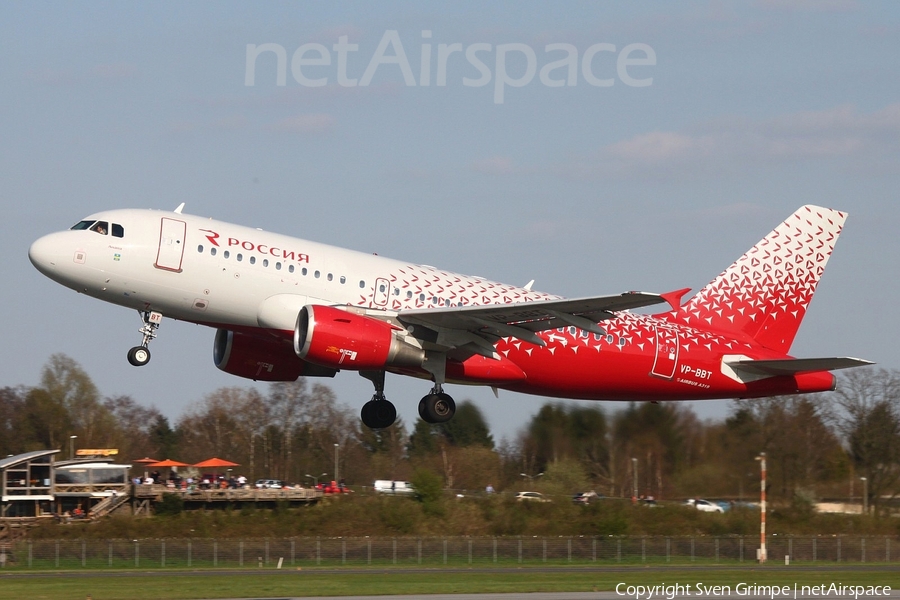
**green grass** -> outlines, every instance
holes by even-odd
[[[454,593],[509,593],[613,590],[618,583],[647,585],[680,583],[735,586],[740,582],[764,585],[815,585],[835,583],[846,585],[889,585],[893,588],[900,587],[900,572],[870,568],[841,571],[830,570],[808,571],[773,566],[765,568],[751,567],[743,569],[694,569],[638,567],[608,570],[570,568],[546,572],[530,568],[511,568],[494,571],[437,568],[427,572],[398,569],[372,569],[362,573],[333,571],[325,573],[311,570],[237,574],[212,571],[204,575],[174,571],[134,574],[91,572],[90,574],[65,572],[24,577],[0,576],[0,600],[85,599],[90,595],[93,600],[117,600],[266,597]]]

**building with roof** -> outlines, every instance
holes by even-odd
[[[0,518],[51,516],[54,511],[54,495],[53,491],[54,475],[53,457],[59,449],[34,451],[0,459]]]

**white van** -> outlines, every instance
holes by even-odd
[[[376,480],[374,483],[374,489],[376,493],[384,494],[407,495],[415,493],[415,490],[410,482],[404,481],[382,480]]]

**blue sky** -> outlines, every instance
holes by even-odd
[[[798,207],[809,202],[848,211],[850,218],[792,351],[801,356],[852,355],[900,368],[893,342],[900,328],[893,300],[897,295],[900,158],[900,5],[846,0],[762,0],[754,2],[544,3],[528,2],[464,3],[116,3],[4,2],[0,7],[0,195],[4,208],[0,340],[0,385],[34,385],[50,353],[65,352],[81,363],[106,395],[128,394],[176,419],[186,405],[221,386],[248,384],[214,369],[211,358],[213,331],[182,323],[164,322],[150,366],[134,370],[125,361],[125,351],[139,341],[137,314],[76,295],[44,278],[26,261],[29,242],[98,210],[126,207],[172,209],[184,201],[189,212],[511,283],[536,281],[534,289],[569,296],[701,287]],[[545,399],[455,387],[456,399],[472,398],[484,409],[496,434],[512,437]],[[343,35],[359,49],[347,54],[347,78],[361,80],[385,36],[400,41],[416,85],[408,85],[391,44],[367,86],[339,85],[336,44]],[[577,51],[575,85],[549,87],[540,78],[540,70],[566,53],[546,51],[547,44],[567,44]],[[409,423],[428,384],[388,376],[387,393]],[[290,60],[303,44],[321,44],[332,64],[299,66],[305,77],[329,79],[321,88],[302,85],[293,77]],[[285,86],[278,86],[274,52],[258,57],[254,85],[246,86],[247,45],[278,44],[288,57]],[[655,64],[626,66],[628,76],[653,82],[642,87],[629,86],[616,69],[620,53],[632,43],[651,48]],[[351,372],[329,382],[344,403],[357,408],[371,396],[370,384]],[[446,86],[436,85],[438,45],[458,44],[464,49],[447,58]],[[463,53],[475,44],[492,78],[486,86],[466,86],[481,75]],[[503,86],[503,103],[497,103],[498,45],[508,49],[503,68],[521,87]],[[592,86],[583,73],[583,55],[598,43],[616,48],[595,52],[588,73],[613,85]],[[700,416],[722,416],[729,405],[726,401],[694,405]],[[430,45],[430,86],[420,86],[422,45]],[[525,48],[535,52],[534,77],[528,80]],[[557,68],[549,77],[566,80],[567,68]]]

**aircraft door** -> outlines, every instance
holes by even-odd
[[[387,304],[390,291],[390,283],[387,279],[379,278],[375,280],[375,286],[373,294],[373,305],[378,306],[384,306]]]
[[[186,227],[186,222],[164,217],[161,220],[161,224],[158,255],[155,264],[157,268],[181,273],[183,256]]]
[[[665,327],[655,326],[656,340],[656,348],[654,364],[651,370],[651,375],[667,379],[673,379],[677,367],[679,354],[679,341],[677,329],[672,329]]]

